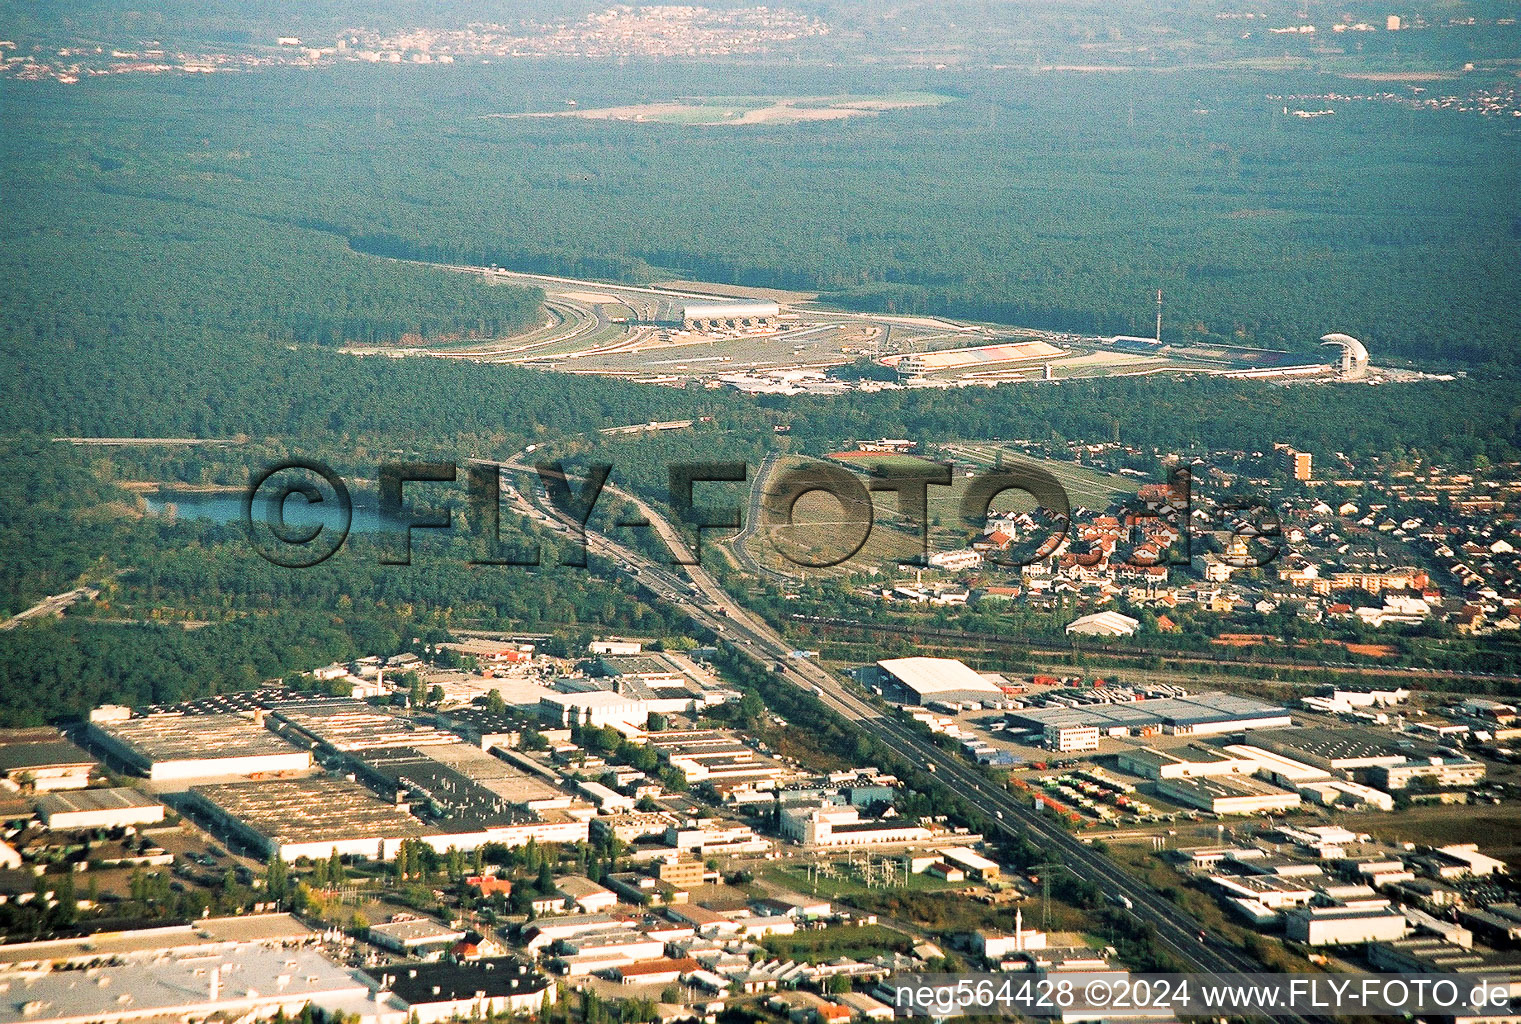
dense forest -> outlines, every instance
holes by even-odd
[[[1347,80],[1302,72],[1094,75],[1001,71],[808,70],[542,63],[404,72],[357,69],[92,84],[65,91],[5,83],[12,123],[5,145],[5,172],[21,216],[6,231],[27,243],[21,282],[85,251],[121,249],[91,262],[127,312],[152,293],[132,261],[159,250],[181,287],[156,299],[172,305],[223,287],[232,316],[277,339],[390,339],[404,333],[474,332],[521,317],[521,301],[493,301],[467,282],[397,276],[342,249],[630,279],[679,273],[716,281],[818,290],[840,304],[1105,333],[1136,330],[1150,322],[1154,289],[1165,289],[1168,336],[1305,349],[1332,328],[1362,337],[1377,354],[1442,363],[1506,363],[1521,317],[1508,284],[1521,277],[1521,217],[1515,140],[1494,118],[1346,102],[1332,119],[1285,117],[1276,95],[1349,90]],[[954,102],[867,118],[740,128],[502,116],[690,95],[884,93],[906,88],[940,91]],[[29,300],[26,332],[92,334],[109,328]],[[254,233],[283,239],[275,256],[243,241]],[[415,298],[429,289],[448,299],[422,311]],[[281,260],[310,268],[294,281],[280,272]],[[139,240],[95,237],[110,226]]]
[[[0,598],[8,612],[86,579],[105,591],[70,617],[0,634],[0,718],[22,723],[78,713],[99,700],[164,700],[237,687],[355,653],[392,653],[428,633],[469,625],[546,632],[578,627],[672,634],[682,621],[610,574],[469,566],[483,541],[466,530],[421,541],[415,566],[382,566],[376,540],[358,536],[319,569],[281,570],[258,559],[236,527],[147,517],[123,480],[242,484],[263,464],[291,453],[329,461],[361,488],[385,460],[502,455],[551,440],[556,454],[613,461],[616,481],[663,498],[667,462],[709,457],[758,462],[774,446],[816,454],[855,437],[1106,439],[1201,453],[1290,442],[1321,454],[1420,449],[1443,461],[1509,460],[1521,449],[1521,390],[1510,349],[1520,321],[1514,142],[1485,121],[1367,107],[1329,125],[1284,120],[1264,94],[1326,82],[1200,72],[1166,76],[713,67],[537,63],[532,67],[397,69],[382,84],[374,69],[83,82],[78,88],[0,81],[9,126],[0,143],[8,213],[0,227],[0,434]],[[826,291],[836,303],[1100,331],[1132,330],[1150,314],[1150,289],[1167,288],[1169,335],[1303,348],[1333,327],[1361,335],[1379,355],[1470,365],[1471,378],[1394,388],[1288,388],[1219,380],[1093,380],[1048,386],[765,400],[452,361],[349,356],[340,347],[507,333],[542,317],[539,293],[387,258],[417,256],[636,280],[675,275]],[[508,118],[490,115],[697,94],[863,92],[938,89],[951,103],[873,118],[748,129]],[[55,435],[228,438],[238,443],[205,448],[79,449],[49,441]],[[607,425],[704,417],[690,432],[614,441],[596,436]]]
[[[505,546],[543,545],[544,571],[470,563],[485,556],[487,540],[463,514],[448,535],[417,535],[412,567],[382,564],[390,538],[353,535],[340,553],[318,567],[296,571],[273,566],[256,555],[241,526],[143,516],[134,498],[106,480],[113,468],[71,447],[8,443],[2,453],[7,471],[0,480],[0,603],[10,613],[44,593],[63,591],[82,578],[100,586],[100,597],[80,604],[63,622],[44,620],[0,635],[0,724],[27,724],[82,712],[103,701],[160,702],[256,686],[260,681],[364,654],[390,654],[409,649],[415,639],[466,626],[537,631],[622,629],[657,636],[679,634],[683,620],[676,611],[647,602],[632,583],[613,572],[555,569],[564,553],[554,538],[529,534],[523,521],[504,517],[500,530]]]

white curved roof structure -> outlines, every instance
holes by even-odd
[[[1343,333],[1330,333],[1321,338],[1321,345],[1335,345],[1340,347],[1342,352],[1340,375],[1345,378],[1354,379],[1365,375],[1368,367],[1369,355],[1364,345],[1357,339]]]
[[[1140,624],[1138,620],[1114,611],[1103,611],[1083,616],[1074,620],[1064,628],[1067,633],[1101,636],[1129,636],[1135,633]]]

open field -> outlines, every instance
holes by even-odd
[[[1438,845],[1457,843],[1479,843],[1484,852],[1506,861],[1513,872],[1521,871],[1521,818],[1512,807],[1454,805],[1450,806],[1423,806],[1407,808],[1394,815],[1367,814],[1342,816],[1339,823],[1348,828],[1368,833],[1378,838],[1394,841]]]
[[[885,95],[801,96],[692,97],[670,101],[595,108],[575,108],[558,111],[487,115],[507,119],[561,117],[581,119],[703,127],[735,125],[767,125],[840,120],[854,117],[875,116],[884,111],[941,105],[951,101],[952,97],[926,92],[905,91]]]

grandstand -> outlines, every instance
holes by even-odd
[[[1043,341],[1032,341],[929,352],[888,356],[879,360],[880,364],[896,368],[900,374],[915,376],[940,372],[1044,360],[1066,355],[1064,350]]]

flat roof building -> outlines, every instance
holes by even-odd
[[[1051,750],[1065,753],[1097,750],[1099,746],[1100,730],[1094,726],[1086,725],[1053,723],[1045,726],[1043,733],[1043,742]]]
[[[339,854],[389,860],[404,839],[422,839],[431,831],[402,805],[385,802],[359,784],[343,779],[315,778],[254,784],[227,784],[196,786],[190,790],[191,803],[221,826],[235,831],[263,854],[289,861],[303,857],[324,858],[336,849]]]
[[[367,973],[374,988],[399,1000],[404,1009],[404,1019],[423,1024],[439,1024],[444,1021],[489,1019],[504,1016],[536,1013],[557,1001],[557,988],[550,979],[526,962],[512,957],[494,957],[465,962],[394,964],[370,969]]]
[[[1231,732],[1279,727],[1292,724],[1289,712],[1282,707],[1245,697],[1215,692],[1206,692],[1187,696],[1149,700],[1055,706],[1022,709],[1008,714],[1009,724],[1018,731],[1043,733],[1048,725],[1097,727],[1102,735],[1121,736],[1158,732],[1175,735],[1213,735]]]
[[[1224,776],[1226,777],[1161,779],[1156,782],[1157,792],[1164,797],[1186,805],[1219,814],[1253,814],[1265,811],[1279,811],[1293,809],[1300,805],[1301,799],[1298,794],[1285,791],[1248,776]]]
[[[1150,748],[1123,751],[1118,755],[1117,764],[1120,770],[1151,779],[1169,779],[1251,774],[1257,765],[1253,762],[1209,747],[1191,745],[1173,751]]]
[[[88,728],[91,741],[130,769],[156,781],[166,781],[241,775],[270,774],[311,769],[312,755],[262,727],[257,711],[254,715],[162,713],[118,721],[91,722]]]
[[[0,1024],[113,1024],[130,1021],[213,1020],[246,1020],[272,1017],[281,1011],[293,1020],[308,1003],[325,1010],[368,1015],[372,1021],[380,1011],[400,1009],[370,1000],[370,988],[361,977],[311,949],[290,949],[252,941],[210,948],[114,958],[98,955],[88,971],[54,970],[30,972],[12,982],[13,996],[0,1005]]]
[[[38,815],[50,830],[111,828],[149,824],[162,821],[166,811],[162,804],[131,788],[116,788],[53,792],[42,797],[37,804]]]
[[[89,777],[97,762],[53,729],[22,729],[0,732],[0,776],[19,787],[28,787],[37,793],[62,789],[81,789],[88,785]]]
[[[807,845],[838,846],[904,843],[929,840],[932,835],[928,829],[914,823],[898,820],[863,820],[858,809],[851,807],[826,806],[822,807],[795,806],[781,808],[780,831],[785,836]]]
[[[270,712],[271,725],[304,745],[326,748],[335,752],[351,753],[384,748],[433,746],[462,743],[461,737],[451,732],[381,711],[362,701],[345,699],[317,699],[299,703],[282,704]]]
[[[416,917],[402,917],[386,923],[370,925],[365,936],[375,944],[406,956],[425,956],[441,954],[466,936],[464,931],[448,927],[430,918]]]
[[[1331,771],[1342,771],[1401,764],[1406,760],[1406,754],[1395,747],[1392,738],[1367,730],[1353,728],[1343,729],[1309,728],[1275,729],[1254,735],[1254,744],[1305,763]]]

